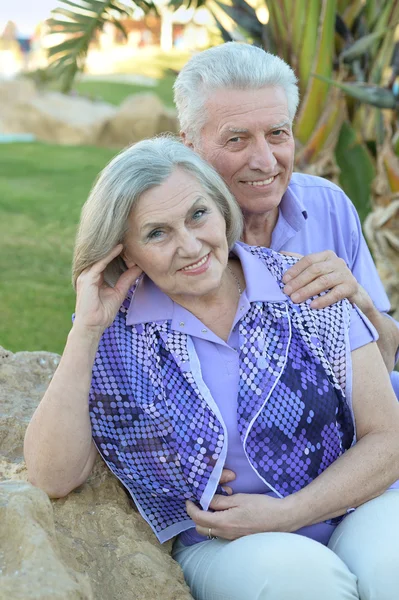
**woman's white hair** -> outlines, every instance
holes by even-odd
[[[224,89],[256,90],[266,86],[277,86],[282,88],[286,95],[290,120],[294,119],[299,101],[299,93],[296,76],[290,66],[280,58],[257,47],[248,44],[236,42],[228,42],[201,52],[191,58],[179,74],[174,85],[174,97],[179,119],[181,131],[185,133],[188,140],[199,142],[201,129],[206,123],[206,113],[205,104],[210,95],[217,90]]]
[[[82,271],[104,257],[118,244],[123,242],[128,230],[128,218],[132,209],[146,190],[161,185],[177,167],[194,176],[217,205],[226,222],[226,235],[229,248],[241,237],[243,225],[243,216],[238,204],[222,179],[211,166],[181,142],[169,135],[142,141],[124,150],[111,161],[99,175],[82,210],[75,246],[72,273],[73,284],[76,288],[76,280]],[[112,261],[105,271],[105,280],[112,286],[126,267],[122,258],[118,257]]]

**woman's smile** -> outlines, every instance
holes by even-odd
[[[211,254],[209,253],[195,263],[189,265],[179,270],[184,272],[188,275],[196,275],[204,273],[208,269],[210,262],[211,258]]]

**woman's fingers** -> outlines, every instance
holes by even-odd
[[[108,254],[88,268],[87,271],[90,271],[93,275],[98,274],[96,275],[103,273],[106,268],[116,257],[120,255],[123,249],[123,244],[119,244],[113,248]]]
[[[114,288],[120,295],[124,299],[128,291],[134,283],[143,272],[140,268],[136,266],[131,267],[122,274],[119,278]]]
[[[236,478],[235,474],[232,470],[228,469],[223,469],[222,472],[219,483],[221,484],[219,485],[223,485],[232,481]]]

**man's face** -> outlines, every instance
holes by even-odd
[[[193,148],[219,172],[234,195],[246,216],[266,214],[277,208],[288,186],[293,169],[295,147],[290,122],[286,97],[283,88],[267,86],[258,90],[243,90],[225,89],[216,91],[210,96],[205,105],[207,120],[200,134],[199,142],[192,144]]]

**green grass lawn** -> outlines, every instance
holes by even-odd
[[[130,94],[146,92],[156,93],[168,107],[173,107],[173,85],[176,74],[184,65],[190,56],[189,52],[173,50],[169,52],[163,52],[155,48],[149,48],[133,52],[130,58],[115,64],[115,72],[119,75],[135,75],[147,77],[156,81],[156,86],[149,86],[133,83],[124,83],[84,79],[78,78],[73,88],[80,94],[99,99],[113,104],[118,105]]]
[[[139,93],[154,93],[158,95],[166,106],[170,107],[174,107],[173,96],[173,91],[172,87],[176,76],[170,75],[166,75],[162,79],[158,80],[157,85],[153,87],[143,85],[117,82],[94,80],[84,80],[76,83],[74,89],[81,95],[86,96],[92,99],[98,99],[118,106],[128,95]]]
[[[35,143],[31,144],[0,144],[0,312],[0,345],[12,351],[29,350],[46,350],[61,353],[71,322],[71,314],[74,308],[74,293],[70,281],[70,266],[75,233],[81,207],[97,174],[116,151],[102,148],[57,146]]]
[[[0,144],[0,345],[12,351],[46,350],[61,353],[71,324],[71,315],[74,309],[74,293],[70,281],[71,262],[75,233],[81,208],[96,176],[117,151],[102,148],[57,146],[42,143],[24,144]],[[83,80],[75,84],[75,89],[82,94],[98,98],[117,105],[128,95],[139,92],[156,92],[167,106],[173,106],[172,88],[174,76],[170,69],[178,70],[188,58],[188,54],[174,52],[167,54],[151,51],[124,64],[118,65],[118,72],[143,75],[157,79],[156,87],[106,81]]]

